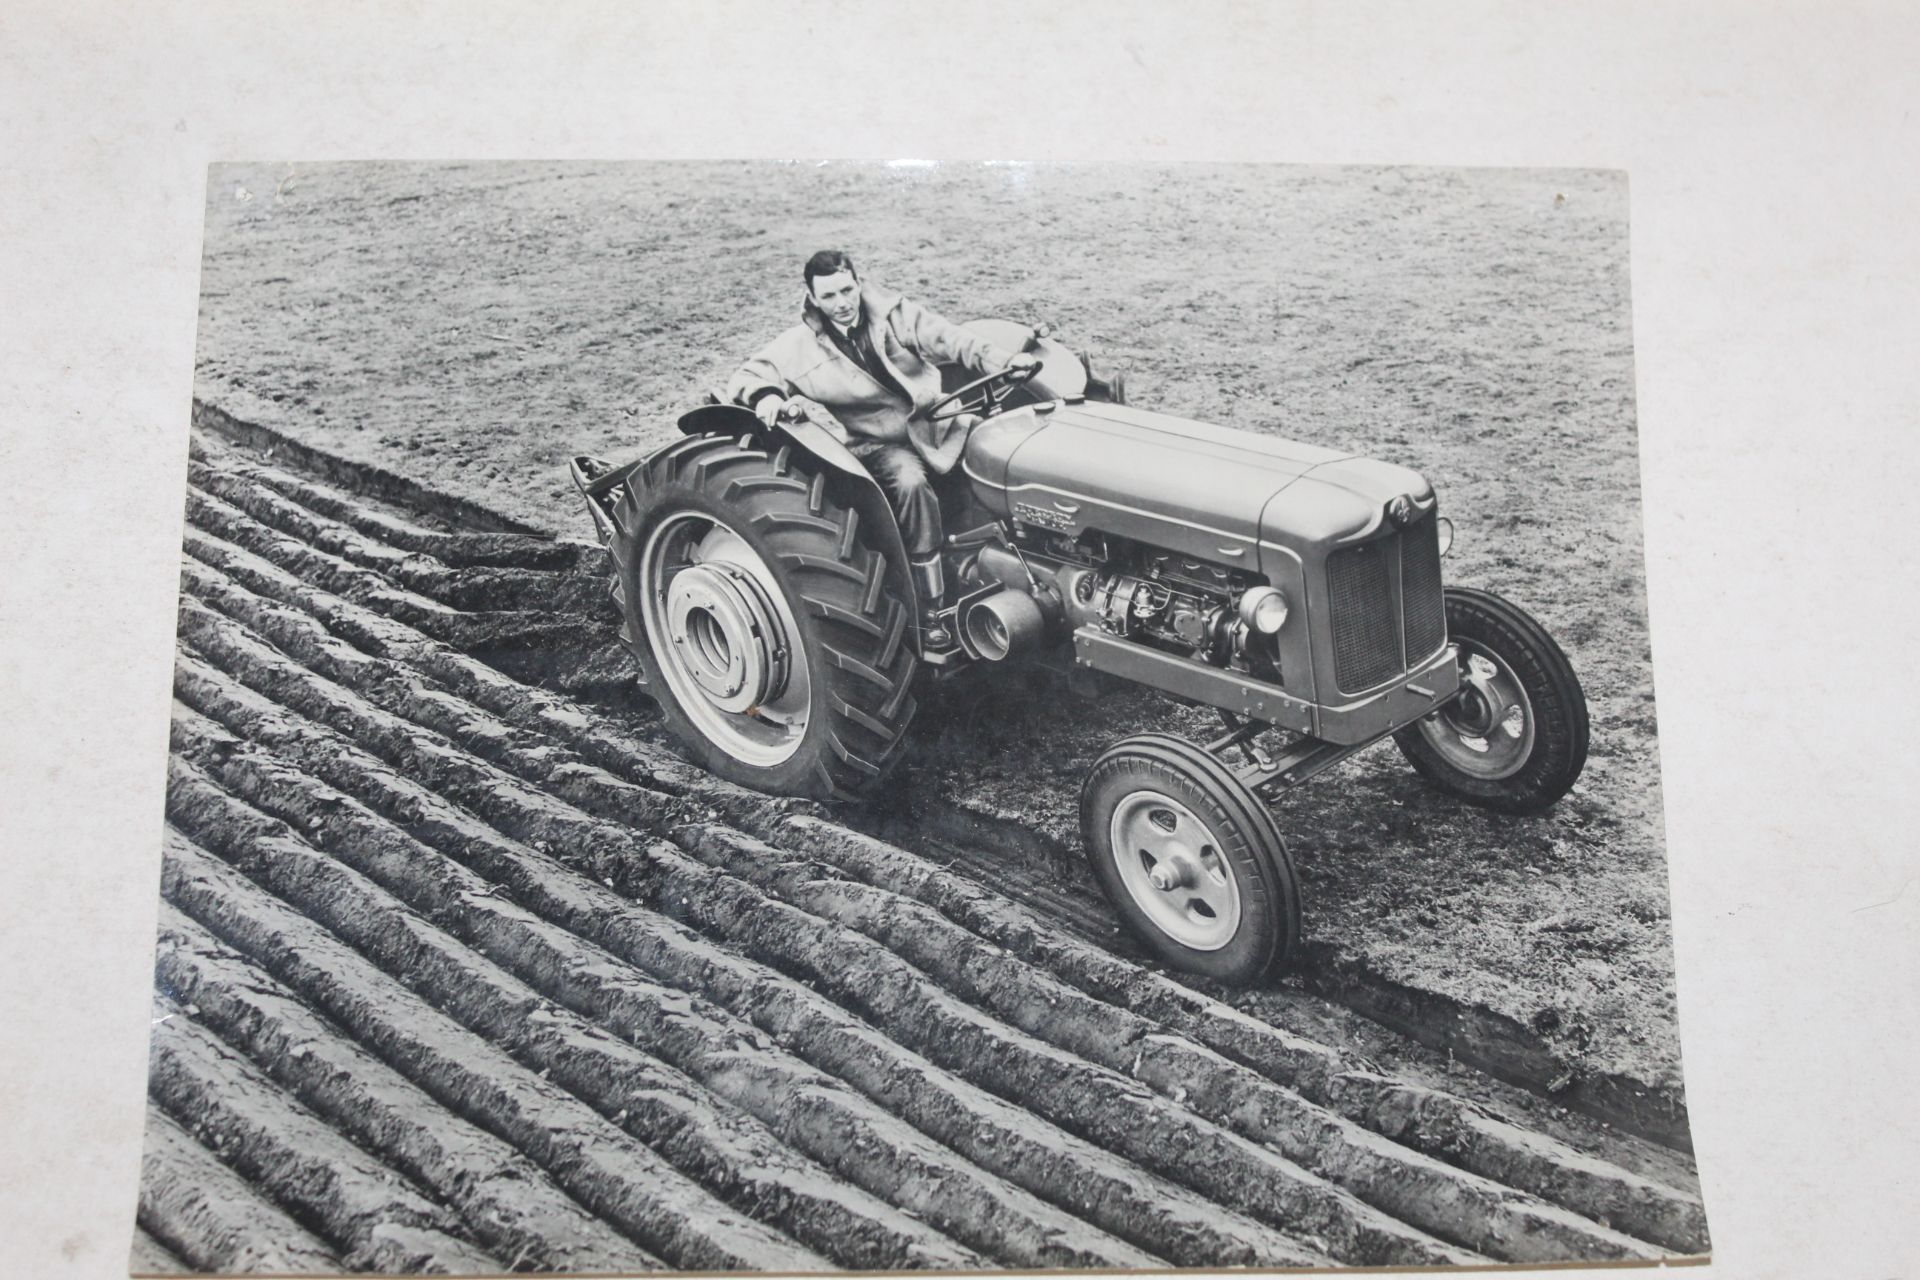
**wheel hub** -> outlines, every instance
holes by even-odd
[[[1115,808],[1110,825],[1110,847],[1122,881],[1134,901],[1165,934],[1192,950],[1213,951],[1228,945],[1240,927],[1241,903],[1237,880],[1211,829],[1183,802],[1159,792],[1144,790],[1127,794]]]
[[[1496,722],[1493,703],[1484,687],[1484,681],[1467,675],[1456,703],[1448,711],[1448,716],[1458,731],[1473,736],[1484,736]]]
[[[692,565],[676,573],[668,587],[665,609],[668,636],[678,661],[710,704],[722,711],[738,714],[776,699],[785,687],[790,653],[773,605],[757,582],[743,568],[723,562]]]
[[[1157,861],[1148,871],[1149,879],[1155,888],[1163,892],[1170,892],[1194,885],[1197,880],[1198,869],[1195,863],[1183,853],[1176,852]]]
[[[674,700],[701,735],[735,759],[757,768],[775,767],[793,756],[807,733],[813,698],[812,683],[798,623],[769,564],[738,531],[712,515],[686,510],[664,518],[649,535],[640,555],[640,599],[644,630],[663,680]]]
[[[1530,758],[1537,733],[1532,705],[1517,675],[1497,655],[1463,643],[1461,651],[1461,690],[1456,698],[1418,723],[1421,734],[1452,766],[1475,778],[1494,782],[1519,772]]]

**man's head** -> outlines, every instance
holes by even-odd
[[[836,324],[844,328],[853,325],[860,316],[860,286],[853,262],[845,253],[837,250],[821,250],[810,257],[805,265],[804,274],[809,294],[816,307]]]

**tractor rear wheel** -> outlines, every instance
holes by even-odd
[[[907,586],[863,534],[858,513],[836,497],[828,475],[787,444],[766,448],[755,438],[706,437],[687,440],[653,455],[635,471],[618,502],[613,550],[626,640],[641,665],[669,727],[697,762],[719,776],[766,792],[855,800],[880,783],[899,759],[916,706],[911,692],[917,661],[908,638],[912,615]]]
[[[1194,744],[1167,734],[1143,734],[1121,740],[1100,756],[1082,787],[1081,822],[1084,845],[1095,878],[1125,925],[1174,968],[1235,984],[1253,982],[1289,960],[1301,932],[1298,880],[1270,810],[1224,763]]]

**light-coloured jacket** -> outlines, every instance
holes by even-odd
[[[868,439],[908,442],[936,473],[950,471],[965,444],[966,426],[961,422],[930,423],[923,414],[943,392],[938,364],[952,361],[980,374],[1005,367],[1012,355],[908,298],[862,285],[862,302],[878,356],[912,400],[911,406],[840,351],[829,331],[829,322],[809,298],[803,305],[803,322],[784,332],[751,358],[731,377],[727,390],[729,400],[749,406],[766,390],[786,396],[844,442]]]

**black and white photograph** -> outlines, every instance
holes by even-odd
[[[0,7],[0,546],[0,906],[0,1274],[35,1278],[762,1275],[1692,1275],[1729,1280],[1913,1280],[1920,1117],[1920,796],[1911,785],[1920,268],[1918,10],[1873,0],[1525,5],[1122,0],[903,6],[864,0],[422,0],[344,7],[317,0],[16,0]]]
[[[1710,1251],[1683,1087],[1641,530],[1625,174],[1571,169],[910,163],[233,163],[209,171],[144,1153],[132,1263],[135,1274],[1318,1269],[1695,1260]]]

